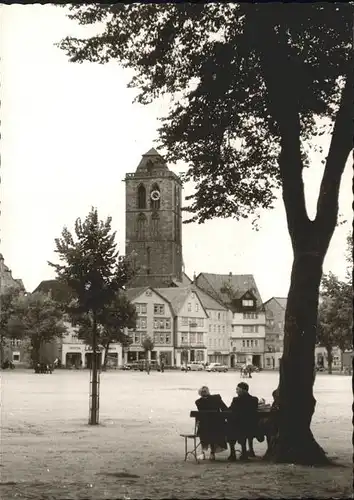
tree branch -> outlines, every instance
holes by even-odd
[[[353,146],[353,97],[354,75],[351,64],[349,64],[349,70],[345,85],[342,92],[341,100],[339,109],[337,113],[325,168],[321,184],[317,206],[317,213],[315,223],[319,229],[326,225],[331,236],[337,222],[338,208],[338,202],[340,183],[347,159]]]

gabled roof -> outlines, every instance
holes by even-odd
[[[172,307],[174,314],[178,315],[186,300],[190,293],[195,292],[199,300],[206,315],[209,316],[202,301],[199,294],[199,290],[192,286],[188,286],[186,287],[166,288],[154,289],[158,292],[169,301]]]
[[[230,298],[228,294],[221,291],[225,285],[229,284],[235,292],[235,298],[238,299],[242,297],[247,291],[252,291],[257,301],[259,307],[263,304],[253,275],[249,274],[240,275],[228,274],[222,274],[200,273],[195,280],[197,287],[198,285],[198,281],[201,276],[207,281],[211,288],[221,301],[226,304],[230,302]]]
[[[196,292],[202,304],[205,309],[220,310],[226,311],[228,309],[204,291],[196,286],[197,285],[193,285],[191,290],[196,291]]]
[[[144,286],[146,287],[142,287],[130,288],[125,291],[127,297],[129,301],[131,301],[138,297],[140,295],[145,291],[151,287]]]
[[[271,298],[267,300],[264,304],[265,305],[267,305],[270,301],[274,300],[275,301],[284,309],[286,309],[287,302],[287,298],[281,297],[271,297]]]
[[[69,301],[73,293],[71,289],[66,285],[58,280],[55,279],[51,280],[43,280],[36,288],[32,293],[41,292],[45,294],[51,293],[53,300],[64,303]]]
[[[160,296],[162,300],[168,301],[159,291],[159,290],[150,286],[146,286],[144,287],[130,288],[125,292],[129,301],[131,302],[143,294],[148,290],[150,290]]]
[[[182,275],[182,281],[178,281],[177,279],[173,279],[174,286],[175,285],[179,287],[184,287],[189,286],[192,284],[192,280],[188,277],[186,273],[183,272]]]

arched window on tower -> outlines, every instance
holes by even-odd
[[[145,188],[141,183],[138,188],[137,197],[137,207],[140,209],[145,209],[146,207],[146,190]]]
[[[160,199],[161,195],[160,194],[160,190],[158,184],[155,183],[152,187],[151,190],[150,197],[150,201],[151,209],[154,210],[158,210],[160,207]]]
[[[152,225],[151,229],[152,237],[155,239],[159,237],[159,214],[155,212],[152,216]]]
[[[137,233],[137,239],[140,240],[145,240],[147,221],[146,216],[142,213],[138,215],[137,220],[137,225],[136,229]]]

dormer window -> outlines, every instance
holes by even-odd
[[[242,302],[242,306],[245,307],[254,307],[254,300],[250,299],[243,299]]]

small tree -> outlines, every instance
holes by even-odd
[[[151,352],[153,351],[154,347],[154,343],[151,338],[151,337],[148,336],[144,338],[142,342],[142,346],[145,352],[145,357],[147,365],[147,371],[149,371],[149,365],[151,357]]]
[[[333,350],[334,347],[339,347],[342,351],[352,348],[353,344],[352,331],[353,321],[352,298],[352,288],[351,283],[341,281],[332,273],[327,274],[322,277],[322,286],[321,295],[322,301],[319,307],[318,314],[317,340],[319,344],[325,347],[327,352],[328,372],[332,374]]]
[[[116,293],[111,303],[102,311],[97,315],[97,342],[104,348],[105,352],[103,363],[103,371],[107,366],[109,348],[112,343],[118,343],[125,347],[130,344],[130,337],[125,333],[126,329],[136,328],[136,311],[135,307],[127,298],[123,293]],[[92,346],[92,315],[86,314],[77,320],[79,325],[79,338],[83,340],[88,344]]]
[[[35,364],[41,361],[41,349],[44,344],[59,338],[66,332],[66,328],[63,323],[63,313],[60,306],[48,296],[39,292],[23,296],[19,296],[14,300],[12,312],[8,324],[8,331],[12,338],[28,338],[30,341],[31,354],[32,362]]]
[[[92,347],[93,351],[92,364],[92,402],[89,423],[96,426],[99,422],[98,404],[99,400],[97,363],[96,359],[98,340],[99,318],[112,302],[116,294],[132,278],[130,259],[119,256],[116,249],[115,234],[111,229],[111,217],[107,218],[104,222],[99,220],[97,210],[92,208],[84,221],[78,218],[75,224],[75,239],[65,226],[61,238],[56,239],[56,252],[63,264],[48,263],[56,270],[59,280],[71,288],[73,293],[72,307],[68,308],[68,312],[76,319],[81,315],[86,315],[86,319],[92,322]]]

